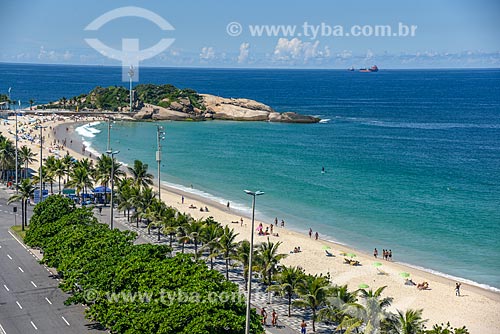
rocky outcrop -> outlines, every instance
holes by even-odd
[[[201,109],[194,107],[188,99],[184,98],[169,104],[168,108],[148,104],[144,104],[134,117],[137,120],[202,120],[212,119],[243,121],[264,121],[277,122],[300,123],[317,123],[320,119],[310,116],[302,115],[291,112],[279,113],[275,111],[269,106],[253,100],[241,98],[227,98],[206,94],[201,94],[202,100],[202,105]]]

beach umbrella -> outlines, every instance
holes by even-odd
[[[352,258],[356,257],[356,254],[352,253],[349,253],[345,255],[349,257]]]
[[[401,277],[406,278],[410,277],[410,273],[406,272],[401,272],[400,275]]]
[[[378,267],[382,266],[382,263],[378,262],[374,262],[373,265],[373,266]]]
[[[361,284],[357,287],[361,289],[369,288],[369,285],[368,285],[364,283]]]
[[[327,250],[332,248],[331,247],[327,245],[323,245],[322,248],[323,250]]]

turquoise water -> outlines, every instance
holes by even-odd
[[[228,97],[247,97],[262,101],[281,111],[292,111],[321,116],[327,123],[310,125],[228,122],[209,122],[195,123],[163,122],[167,132],[163,153],[162,179],[169,183],[200,192],[223,203],[230,199],[233,208],[250,209],[250,198],[241,191],[247,189],[266,191],[265,195],[257,199],[258,218],[273,220],[275,216],[285,219],[289,227],[305,232],[310,226],[326,238],[345,243],[369,252],[375,247],[391,249],[398,260],[500,289],[500,70],[426,71],[383,71],[373,75],[340,71],[157,69],[141,69],[141,82],[170,83]],[[41,100],[47,101],[63,95],[70,96],[90,90],[94,85],[120,84],[120,68],[50,67],[23,67],[16,70],[14,65],[0,65],[0,70],[12,81],[26,82],[26,77],[35,73],[49,84],[37,90]],[[153,154],[156,149],[155,125],[151,123],[117,123],[112,129],[112,148],[121,151],[119,159],[128,163],[140,159],[150,164],[153,173],[157,173]],[[104,151],[106,144],[106,124],[95,125],[101,132],[85,139],[95,150]],[[320,173],[324,165],[326,173]]]

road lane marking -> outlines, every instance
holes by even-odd
[[[20,309],[23,309],[21,305],[17,300],[16,303]]]
[[[69,326],[70,326],[70,323],[66,320],[64,316],[61,316],[64,322]]]
[[[34,321],[30,321],[31,324],[35,330],[38,330],[37,326],[32,322]]]
[[[24,272],[22,268],[18,266],[18,268],[21,272],[25,273]]]
[[[9,292],[10,291],[8,287],[4,284],[4,288]]]
[[[11,261],[12,259],[12,258],[8,253],[7,256]]]
[[[8,232],[24,249],[27,249],[27,247],[12,233],[9,229]]]
[[[52,303],[46,296],[45,299],[51,306],[52,304]]]
[[[0,334],[6,334],[6,332],[1,324],[0,325]]]
[[[37,286],[32,280],[31,283],[36,289],[37,287]]]

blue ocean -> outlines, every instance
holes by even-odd
[[[271,222],[276,217],[285,220],[288,227],[304,232],[311,227],[324,238],[347,244],[370,253],[374,247],[392,249],[395,260],[422,267],[428,270],[466,279],[487,287],[500,289],[500,70],[382,70],[376,74],[333,70],[216,69],[141,68],[140,83],[165,83],[225,97],[246,97],[268,104],[280,112],[289,111],[318,116],[323,122],[316,124],[282,124],[259,122],[163,122],[167,137],[163,144],[162,180],[176,187],[193,191],[220,202],[231,201],[233,208],[248,211],[252,202],[242,189],[261,190],[265,192],[257,201],[257,217]],[[12,87],[11,97],[26,104],[30,98],[40,103],[89,92],[94,86],[129,85],[121,81],[121,67],[98,67],[0,64],[0,94]],[[120,151],[119,160],[129,164],[136,158],[145,161],[156,175],[156,132],[154,123],[117,123],[112,128],[112,148]],[[106,123],[94,127],[102,131],[83,138],[94,149],[101,152],[106,148]]]

